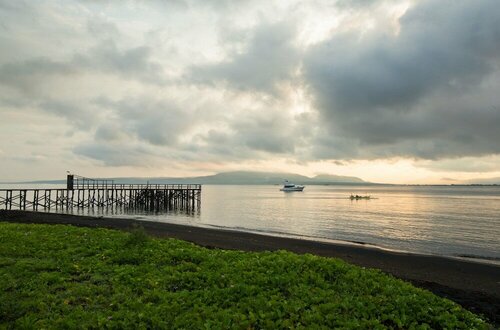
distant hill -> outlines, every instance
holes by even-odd
[[[285,179],[297,184],[370,184],[357,177],[331,175],[323,174],[311,178],[306,176],[290,173],[263,172],[245,171],[236,171],[234,172],[225,172],[207,176],[189,177],[182,177],[178,178],[170,177],[147,177],[141,178],[135,177],[107,178],[112,180],[116,183],[143,183],[147,182],[161,184],[178,183],[221,184],[255,184],[259,185],[274,184],[282,184]],[[65,180],[45,180],[41,181],[21,182],[24,183],[35,183],[58,184],[65,183]]]
[[[288,173],[263,172],[241,171],[237,171],[235,172],[227,172],[209,176],[193,178],[187,178],[192,179],[209,184],[282,184],[285,179],[298,184],[322,184],[345,183],[367,183],[360,178],[352,177],[348,177],[332,175],[320,175],[312,178],[298,174]]]

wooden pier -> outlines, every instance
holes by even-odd
[[[76,208],[117,208],[136,209],[148,211],[156,211],[176,209],[193,210],[201,204],[201,184],[116,184],[113,180],[91,179],[73,175],[67,175],[67,188],[43,189],[0,189],[0,209],[10,210],[14,209],[40,211],[60,210]]]

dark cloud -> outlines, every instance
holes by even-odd
[[[83,143],[73,148],[75,154],[99,161],[108,166],[148,166],[153,165],[154,154],[149,150],[141,146],[125,144],[117,144],[99,143],[97,144],[90,141],[86,143]]]
[[[70,76],[78,74],[78,70],[67,63],[54,61],[47,58],[37,58],[35,59],[13,63],[8,63],[0,66],[0,86],[4,86],[12,88],[20,92],[26,96],[32,96],[38,93],[41,88],[47,83],[49,79],[55,76]]]
[[[53,100],[47,100],[38,104],[39,108],[47,112],[52,114],[66,119],[69,123],[69,127],[72,128],[77,127],[85,130],[89,130],[98,119],[93,110],[89,106],[88,104],[80,105],[76,102],[68,102]]]
[[[0,85],[7,86],[31,95],[56,77],[69,77],[89,73],[111,74],[123,78],[161,85],[165,83],[161,65],[150,59],[151,49],[145,46],[130,48],[123,50],[119,50],[112,40],[107,40],[90,49],[86,53],[76,54],[69,60],[57,60],[44,57],[0,65]]]
[[[266,111],[254,111],[244,112],[224,122],[223,128],[214,128],[203,134],[197,135],[189,145],[181,145],[182,150],[191,152],[196,160],[216,161],[239,161],[251,159],[268,159],[276,156],[285,157],[296,152],[297,148],[303,146],[302,127],[297,118],[282,112],[270,109]]]
[[[196,66],[191,69],[190,79],[197,82],[216,85],[221,84],[229,88],[247,91],[256,91],[273,94],[277,93],[277,86],[280,82],[292,80],[300,62],[300,51],[294,44],[296,26],[288,21],[275,24],[261,24],[253,31],[253,35],[246,48],[242,53],[236,54],[226,61],[212,65]]]
[[[207,107],[205,103],[171,101],[162,99],[152,99],[147,95],[134,97],[127,97],[117,101],[104,98],[97,99],[92,103],[107,114],[107,119],[98,126],[93,141],[74,150],[79,154],[111,164],[104,159],[107,150],[123,144],[142,146],[146,150],[153,148],[161,154],[157,158],[173,159],[181,161],[215,162],[267,158],[276,155],[287,155],[293,153],[300,140],[297,136],[303,126],[297,124],[296,119],[288,114],[271,108],[265,111],[254,109],[237,113],[228,113],[223,109]],[[109,156],[113,164],[136,165],[134,157]],[[205,133],[195,133],[199,127],[211,128]]]
[[[128,97],[118,101],[114,101],[103,98],[95,101],[95,103],[105,109],[111,109],[115,117],[115,120],[120,123],[120,127],[122,132],[127,135],[134,135],[139,139],[154,145],[164,146],[169,145],[175,145],[180,137],[189,127],[197,122],[189,112],[173,102],[168,100],[153,100],[148,96],[141,96],[139,97]],[[108,134],[111,139],[118,134],[116,125],[111,128],[106,125],[99,128],[97,132],[97,136],[100,140]]]
[[[244,145],[253,150],[262,151],[276,154],[293,153],[294,149],[293,128],[293,123],[284,116],[278,113],[267,113],[253,114],[244,118],[237,119],[231,126],[235,133],[233,137],[237,144]]]
[[[90,130],[94,124],[101,118],[95,113],[96,109],[86,102],[81,102],[78,100],[69,101],[53,99],[49,97],[43,98],[39,100],[31,98],[0,97],[0,111],[4,109],[16,109],[19,111],[23,111],[27,109],[36,109],[59,118],[64,118],[69,123],[67,127],[72,129],[76,128],[82,130]]]
[[[100,141],[105,143],[110,142],[123,142],[128,138],[124,131],[120,126],[120,125],[114,122],[105,122],[98,127],[95,133],[95,140]]]
[[[151,48],[144,46],[129,48],[121,51],[112,40],[107,40],[102,42],[90,50],[85,54],[79,54],[75,55],[71,62],[72,67],[80,68],[84,71],[99,72],[114,74],[128,79],[139,80],[148,83],[159,84],[163,84],[165,80],[162,74],[162,67],[159,63],[155,62],[150,59],[151,53]]]
[[[500,153],[499,145],[491,141],[500,140],[500,112],[497,107],[491,108],[499,102],[496,90],[500,85],[500,32],[498,4],[495,0],[478,1],[422,1],[409,10],[400,20],[400,33],[395,35],[377,31],[362,35],[351,33],[336,36],[312,48],[304,59],[305,76],[322,117],[328,126],[331,147],[341,149],[334,151],[338,156],[348,158],[375,158],[393,156],[403,156],[429,158]],[[328,143],[320,143],[319,148],[328,148]]]
[[[82,97],[72,89],[75,85],[74,81],[89,73],[114,76],[155,85],[163,85],[165,81],[162,72],[161,66],[150,59],[150,49],[146,47],[138,47],[119,50],[112,41],[104,41],[88,51],[84,54],[77,54],[66,60],[58,60],[46,58],[38,58],[12,63],[7,63],[0,66],[0,105],[12,108],[24,108],[31,107],[65,119],[71,124],[78,128],[87,130],[101,118],[98,108],[93,107],[91,102],[88,98]],[[154,125],[159,125],[157,119],[166,122],[166,118],[153,118],[151,123],[146,121],[152,116],[144,116],[143,126],[148,124],[152,126],[151,131],[144,127],[137,127],[138,131],[146,132],[143,135],[161,131],[159,127],[154,130]],[[165,139],[160,135],[151,135],[149,139],[161,144]],[[147,101],[143,106],[136,104],[127,107],[128,111],[132,106],[138,109],[150,107]],[[73,95],[69,100],[68,95]],[[141,117],[136,113],[136,117]]]

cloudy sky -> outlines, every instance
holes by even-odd
[[[287,171],[308,175],[323,173],[357,176],[369,181],[403,183],[454,183],[473,178],[500,177],[500,14],[498,0],[362,1],[176,0],[138,1],[0,0],[0,180],[63,178],[67,170],[87,176],[188,176],[235,170]]]

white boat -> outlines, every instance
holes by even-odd
[[[280,191],[286,191],[284,192],[291,191],[303,191],[304,187],[305,186],[300,185],[296,185],[292,183],[291,183],[287,180],[286,179],[283,188],[280,189]]]

